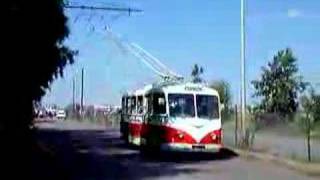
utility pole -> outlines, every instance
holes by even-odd
[[[238,107],[236,103],[234,110],[235,110],[235,133],[234,131],[235,135],[235,147],[239,146],[238,145]]]
[[[75,77],[73,77],[72,90],[72,104],[73,108],[72,106],[73,110],[73,112],[74,114],[76,110],[75,99]]]
[[[84,105],[83,107],[83,102],[84,88],[84,68],[82,68],[81,75],[81,112],[80,110],[81,115],[83,115]]]
[[[246,115],[246,86],[245,65],[245,44],[246,46],[245,39],[245,0],[241,0],[241,119],[243,135],[244,135],[246,126],[245,117],[246,119],[245,113]]]

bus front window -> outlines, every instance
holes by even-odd
[[[172,117],[193,117],[195,116],[194,105],[194,96],[191,94],[168,94],[169,108],[171,118]]]
[[[212,119],[218,119],[219,117],[219,104],[218,99],[216,96],[202,95],[196,95],[197,110],[197,114],[199,118]]]

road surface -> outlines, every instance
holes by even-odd
[[[266,180],[275,179],[288,180],[308,180],[317,179],[320,177],[310,177],[282,166],[276,165],[270,162],[242,158],[235,155],[226,150],[222,153],[218,154],[159,154],[155,156],[145,155],[141,154],[137,148],[133,147],[129,147],[120,140],[118,130],[110,127],[108,128],[87,124],[71,122],[59,122],[52,124],[45,124],[39,125],[38,139],[50,149],[59,158],[58,169],[64,172],[64,176],[73,179],[92,179],[96,180],[103,179],[175,179],[179,180],[198,179],[221,179],[225,180],[232,179],[243,180],[241,179]],[[49,172],[54,173],[55,169],[49,170],[44,167],[37,170],[40,177]]]

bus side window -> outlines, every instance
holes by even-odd
[[[136,98],[137,97],[133,96],[131,98],[131,112],[130,110],[131,114],[136,114]]]
[[[147,100],[147,112],[148,114],[152,114],[152,94],[151,96],[150,94],[146,96]]]
[[[137,101],[137,108],[138,112],[136,113],[140,114],[143,114],[144,113],[143,100],[143,96],[138,96]]]
[[[121,102],[121,112],[123,113],[125,110],[125,99],[126,98],[122,97]]]
[[[129,97],[127,97],[126,100],[126,114],[129,114],[130,112],[130,104],[131,102]]]
[[[156,93],[158,94],[153,94],[153,113],[156,114],[165,114],[166,112],[166,108],[165,95],[162,93]]]

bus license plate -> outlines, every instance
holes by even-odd
[[[206,148],[205,147],[204,145],[192,145],[192,149],[202,150]]]

